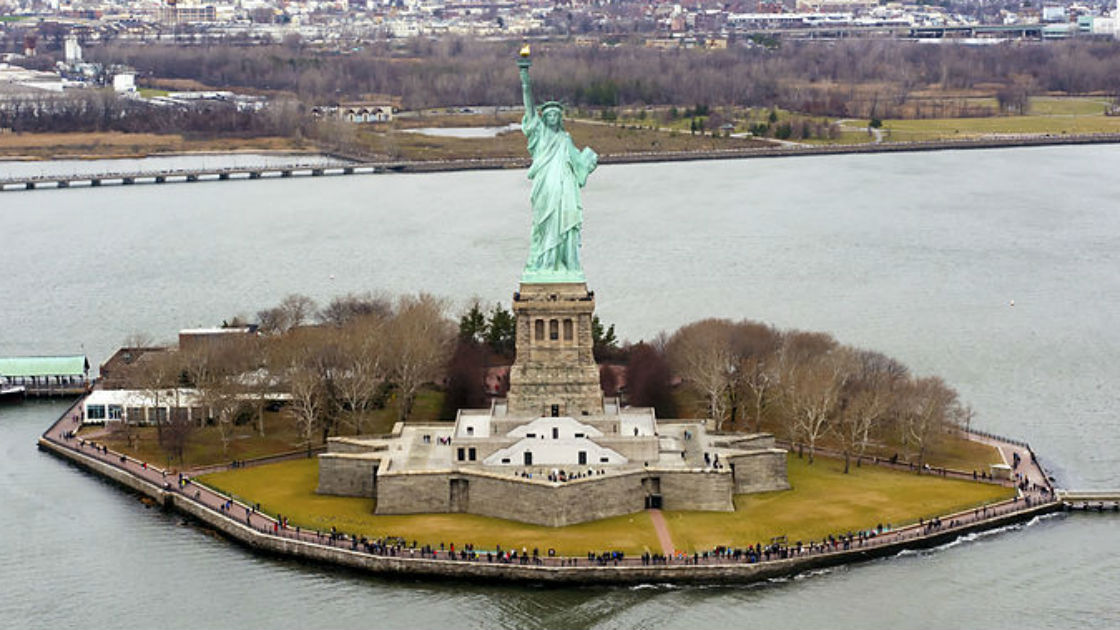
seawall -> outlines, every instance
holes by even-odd
[[[619,564],[595,565],[581,558],[575,566],[552,559],[542,565],[488,562],[483,558],[472,560],[435,559],[411,554],[406,548],[395,555],[380,555],[349,547],[348,543],[308,540],[308,531],[301,536],[289,530],[268,531],[247,525],[230,512],[223,512],[191,496],[196,486],[180,487],[167,481],[163,486],[44,434],[39,441],[40,448],[134,492],[150,498],[165,508],[185,514],[226,537],[256,551],[322,564],[335,565],[380,575],[406,575],[418,578],[565,585],[595,583],[608,584],[667,583],[741,584],[794,575],[808,571],[894,555],[904,550],[936,547],[967,534],[996,528],[1060,510],[1061,503],[1051,502],[1028,506],[1021,501],[992,510],[992,515],[959,526],[928,532],[915,528],[893,540],[840,551],[808,553],[754,563],[729,559],[711,559],[693,563],[676,559],[668,564],[641,565],[630,558]]]
[[[200,169],[159,173],[142,171],[104,174],[0,177],[0,192],[77,187],[95,187],[151,183],[158,184],[191,182],[347,175],[381,173],[423,173],[527,168],[530,159],[520,157],[462,158],[431,160],[407,160],[372,162],[360,156],[350,156],[353,164],[318,167],[269,167]],[[719,150],[625,153],[602,155],[599,164],[625,164],[759,158],[775,158],[800,156],[1006,148],[1059,145],[1120,144],[1120,134],[1065,134],[934,141],[875,143],[848,145],[793,145]]]

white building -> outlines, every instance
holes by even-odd
[[[115,92],[120,93],[131,93],[136,92],[135,79],[135,73],[119,73],[114,75],[112,85]]]
[[[69,64],[72,63],[80,63],[82,60],[82,49],[75,36],[71,35],[65,39],[64,46],[65,61]]]
[[[201,401],[198,390],[181,388],[162,390],[95,390],[82,401],[83,423],[92,424],[122,421],[137,425],[162,423],[173,417],[184,418],[190,421],[201,422],[209,416]]]

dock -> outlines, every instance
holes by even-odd
[[[1120,490],[1105,490],[1073,491],[1058,489],[1055,496],[1063,505],[1064,509],[1071,511],[1120,512]]]
[[[92,384],[89,375],[90,366],[87,358],[83,355],[71,355],[69,356],[29,356],[0,358],[0,392],[9,393],[15,397],[76,397],[88,392]]]

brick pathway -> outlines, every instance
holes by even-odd
[[[662,549],[662,553],[667,557],[672,557],[675,550],[668,527],[661,510],[657,509],[648,510],[652,524],[656,532]]]

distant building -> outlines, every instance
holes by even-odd
[[[355,123],[369,123],[388,122],[393,120],[394,105],[382,102],[361,101],[359,102],[346,102],[333,105],[327,105],[317,106],[312,109],[312,113],[317,116],[328,117],[337,117]]]
[[[87,358],[83,354],[69,356],[40,356],[0,358],[0,385],[25,386],[29,395],[54,395],[83,393],[90,387],[89,372],[90,366]]]
[[[135,80],[135,73],[119,73],[113,75],[112,84],[114,91],[118,93],[131,93],[136,91]]]
[[[153,360],[158,360],[164,353],[173,352],[173,348],[159,347],[124,347],[116,351],[111,357],[101,364],[99,371],[98,387],[102,389],[126,389],[138,387],[142,379]]]
[[[254,337],[257,333],[257,326],[203,328],[193,329],[184,329],[179,332],[179,351],[187,353],[206,350],[224,344]]]
[[[82,49],[75,36],[71,35],[66,38],[64,44],[64,53],[66,63],[77,63],[82,61]]]
[[[1049,23],[1058,23],[1068,21],[1068,11],[1066,6],[1044,6],[1042,12],[1042,21]]]
[[[217,11],[214,5],[204,5],[194,0],[165,0],[164,4],[159,7],[159,21],[165,24],[177,24],[199,22],[217,22]]]

